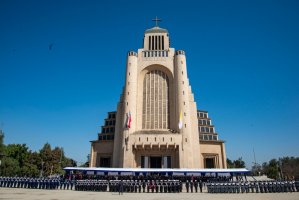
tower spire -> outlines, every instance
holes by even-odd
[[[152,19],[153,22],[154,20],[156,24],[155,27],[158,27],[158,22],[163,21],[160,19],[158,19],[157,15],[155,19]]]

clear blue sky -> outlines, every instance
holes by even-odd
[[[38,150],[48,141],[53,147],[62,146],[68,156],[83,163],[90,151],[90,140],[95,140],[108,111],[114,111],[118,102],[125,78],[126,51],[141,48],[144,31],[155,24],[150,20],[157,16],[163,19],[160,26],[169,30],[172,48],[186,50],[188,74],[198,108],[209,112],[220,138],[226,141],[227,156],[231,159],[243,158],[249,167],[253,164],[253,147],[259,163],[283,156],[299,156],[299,39],[299,1],[238,1],[181,1],[176,0],[166,1],[73,1],[58,0],[44,1],[0,0],[0,123],[5,135],[5,143],[26,143],[33,151]]]

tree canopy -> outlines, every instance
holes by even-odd
[[[46,143],[40,150],[36,152],[32,152],[26,144],[12,144],[4,145],[3,141],[4,135],[1,130],[0,137],[0,154],[3,155],[2,161],[0,167],[0,176],[24,176],[31,177],[44,176],[48,176],[56,174],[64,174],[63,168],[69,166],[76,166],[76,162],[72,159],[66,157],[62,147],[56,147],[52,149],[50,144]]]
[[[278,159],[272,159],[268,162],[264,162],[262,165],[262,173],[266,175],[270,178],[277,179],[292,179],[299,178],[299,157],[283,157]]]
[[[242,157],[238,158],[237,160],[233,160],[233,161],[227,158],[227,168],[245,168],[245,163],[242,159]]]

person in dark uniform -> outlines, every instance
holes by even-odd
[[[187,194],[189,191],[189,182],[190,181],[186,180],[186,188]]]
[[[118,191],[119,189],[119,195],[123,195],[123,180],[121,179],[118,183],[118,188],[119,186]]]
[[[202,180],[200,180],[199,183],[199,188],[201,193],[202,193],[203,185]]]
[[[148,179],[147,186],[147,192],[148,194],[151,186],[151,185],[149,180]]]
[[[134,192],[137,193],[138,188],[138,184],[136,179],[134,183],[133,181],[134,188]]]
[[[143,180],[142,182],[143,194],[145,192],[146,184],[145,180]]]
[[[295,183],[295,187],[297,192],[299,192],[299,180],[296,180]]]
[[[168,186],[166,180],[164,180],[163,185],[164,193],[167,193],[168,189]]]
[[[142,186],[141,180],[139,180],[138,185],[138,192],[141,193],[141,184]]]
[[[155,189],[155,184],[153,179],[151,182],[151,190],[153,194]]]
[[[198,191],[198,183],[196,179],[194,183],[194,187],[196,194]]]

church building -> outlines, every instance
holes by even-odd
[[[226,155],[224,141],[219,139],[211,120],[207,111],[198,110],[188,78],[186,56],[184,50],[176,50],[170,47],[170,39],[169,32],[165,29],[161,28],[157,25],[144,32],[143,47],[136,52],[132,51],[128,52],[127,56],[125,82],[122,93],[117,106],[117,111],[109,112],[103,126],[101,131],[98,135],[97,140],[91,141],[91,146],[90,167],[138,168],[226,168]]]

